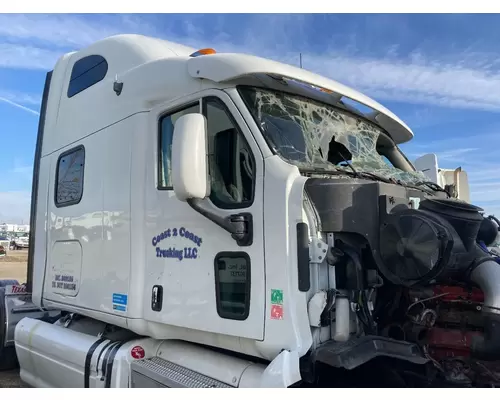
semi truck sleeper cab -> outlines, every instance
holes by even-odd
[[[0,357],[19,363],[22,380],[36,387],[253,387],[417,385],[430,381],[437,385],[455,384],[448,356],[451,351],[462,355],[464,385],[491,385],[498,359],[496,330],[500,271],[495,260],[475,242],[481,239],[481,209],[458,200],[417,171],[398,146],[414,137],[410,128],[389,110],[357,91],[303,69],[249,55],[200,50],[140,35],[117,35],[61,57],[46,79],[35,155],[27,284],[3,282],[0,316],[6,327],[0,342]],[[458,334],[470,335],[470,343],[457,350],[451,338]],[[468,317],[466,333],[449,316]],[[480,360],[490,373],[481,372],[474,360]]]

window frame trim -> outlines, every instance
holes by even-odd
[[[248,253],[241,251],[223,251],[216,254],[214,258],[214,276],[215,290],[216,310],[219,317],[223,319],[238,321],[243,321],[247,320],[250,314],[251,302],[251,280],[252,276],[251,271],[251,259]],[[245,286],[245,294],[247,301],[245,304],[245,310],[244,314],[236,316],[233,314],[222,311],[219,290],[220,280],[218,272],[218,266],[217,261],[222,257],[233,258],[244,258],[247,263],[247,274]]]
[[[183,105],[179,105],[165,111],[158,116],[157,129],[157,160],[156,189],[162,191],[173,191],[173,186],[161,186],[161,182],[162,162],[162,121],[166,118],[174,114],[192,107],[198,104],[199,111],[201,114],[202,110],[201,98],[193,101],[184,103]]]
[[[78,204],[80,203],[83,197],[85,182],[85,173],[86,151],[84,144],[80,144],[59,154],[56,164],[56,169],[54,189],[54,204],[56,208],[62,208]],[[57,201],[57,196],[59,184],[59,172],[60,162],[62,158],[67,156],[72,153],[79,151],[79,150],[83,150],[83,165],[82,178],[81,191],[80,195],[78,199],[62,203]]]

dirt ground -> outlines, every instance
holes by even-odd
[[[24,283],[26,279],[27,258],[28,252],[27,250],[9,250],[6,257],[0,257],[0,279],[17,279],[20,283]],[[19,379],[18,371],[14,370],[15,371],[0,372],[0,388],[18,388],[27,387]]]
[[[27,262],[28,250],[9,250],[6,256],[0,258],[0,279],[17,279],[20,283],[24,283],[26,279],[27,270]]]

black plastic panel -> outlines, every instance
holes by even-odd
[[[310,288],[309,247],[309,237],[308,226],[305,222],[301,222],[296,225],[297,235],[297,253],[298,275],[298,285],[299,291],[303,292],[307,292]]]

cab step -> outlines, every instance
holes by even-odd
[[[134,361],[131,365],[131,387],[134,388],[234,388],[231,386],[219,381],[158,357]]]

